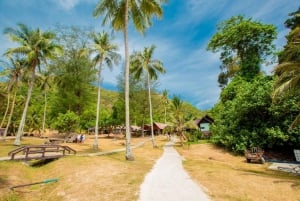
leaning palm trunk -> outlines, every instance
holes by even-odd
[[[131,142],[130,122],[130,116],[129,111],[130,113],[129,106],[129,65],[128,38],[128,14],[129,0],[126,0],[125,3],[125,10],[124,27],[124,31],[125,51],[125,116],[126,136],[126,155],[125,153],[126,160],[134,160],[134,158],[132,154],[130,142]]]
[[[42,128],[42,132],[41,137],[44,137],[45,135],[45,125],[46,117],[47,103],[47,95],[45,90],[44,99],[44,106],[43,119]]]
[[[150,76],[148,72],[147,77],[148,92],[149,102],[150,117],[151,131],[152,144],[154,148],[158,148],[157,147],[154,136],[153,118],[152,115],[152,105],[151,96],[150,81]]]
[[[100,61],[98,72],[98,86],[97,84],[98,88],[97,105],[96,115],[95,130],[95,138],[93,146],[93,149],[98,149],[98,143],[99,127],[98,123],[99,121],[99,117],[100,105],[101,89],[100,84],[101,78],[102,58]]]
[[[13,114],[15,103],[17,90],[15,90],[12,103],[10,113],[8,119],[8,120],[3,136],[3,140],[5,141],[8,131],[11,121],[12,116]]]
[[[30,85],[28,91],[27,98],[23,112],[20,124],[19,125],[17,134],[16,138],[14,142],[14,145],[18,145],[18,147],[21,143],[21,137],[23,133],[23,131],[25,124],[26,117],[29,104],[31,97],[32,92],[35,78],[35,67],[32,71],[32,78],[30,82]]]
[[[0,127],[1,129],[3,125],[7,115],[9,109],[10,103],[10,93],[8,89],[7,105],[3,118],[0,125]]]

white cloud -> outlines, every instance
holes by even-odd
[[[82,3],[95,3],[95,6],[98,1],[99,0],[51,0],[52,2],[57,4],[64,9],[67,10],[73,9],[75,7],[79,4]]]
[[[69,10],[76,6],[79,2],[81,0],[55,0],[55,2],[56,2],[62,7],[67,10]]]

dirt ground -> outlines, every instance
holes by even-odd
[[[0,162],[0,201],[33,201],[37,200],[42,201],[99,201],[116,200],[121,201],[134,200],[138,199],[139,188],[145,176],[151,169],[153,165],[162,153],[162,149],[153,149],[151,141],[147,138],[132,138],[132,146],[143,141],[147,141],[143,146],[132,150],[136,161],[126,161],[124,152],[103,156],[71,156],[62,158],[40,166],[29,166],[21,162],[11,161]],[[124,139],[116,139],[103,136],[99,140],[99,151],[103,151],[124,148]],[[91,148],[94,141],[93,137],[87,139],[84,143],[77,143],[67,144],[76,150],[80,153],[88,153],[92,150]],[[44,180],[57,177],[58,182],[34,185],[10,190],[10,187],[22,184],[27,184]],[[160,139],[158,137],[157,142],[161,147],[165,143],[164,138]],[[1,143],[0,146],[6,146]]]
[[[295,201],[300,201],[300,177],[282,172],[267,169],[272,163],[258,164],[260,163],[247,163],[244,156],[236,156],[226,151],[211,144],[199,144],[195,145],[191,145],[189,149],[177,147],[177,149],[185,159],[184,166],[191,176],[193,178],[202,186],[206,189],[211,198],[216,201],[280,201],[284,200]]]
[[[157,142],[160,148],[154,150],[150,140],[142,146],[133,150],[135,161],[125,161],[124,152],[103,156],[73,156],[62,158],[41,166],[32,167],[20,162],[8,161],[4,162],[0,162],[0,201],[105,201],[109,200],[116,201],[133,201],[138,199],[140,186],[143,182],[145,176],[152,168],[158,158],[162,155],[163,151],[162,147],[168,140],[163,136],[157,137]],[[198,144],[188,147],[176,147],[177,151],[185,158],[183,165],[190,175],[205,191],[214,201],[280,201],[284,200],[295,201],[300,201],[300,177],[268,169],[270,162],[263,165],[254,163],[248,164],[243,156],[236,156],[226,151],[211,144]],[[102,136],[99,140],[99,145],[100,151],[105,151],[124,147],[124,139],[115,139],[111,137]],[[80,153],[93,153],[92,144],[94,139],[91,135],[84,143],[74,144],[69,144]],[[46,184],[40,184],[16,189],[13,191],[9,189],[12,186],[45,180],[50,178],[57,178],[58,182]],[[146,139],[141,138],[135,138],[131,141],[133,145]],[[7,149],[11,145],[0,142],[0,149]]]

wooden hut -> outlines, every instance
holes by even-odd
[[[206,115],[205,116],[199,119],[197,119],[195,120],[195,124],[198,126],[199,130],[203,133],[204,137],[205,138],[209,138],[211,135],[210,126],[214,121],[210,116]]]

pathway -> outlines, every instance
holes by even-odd
[[[139,201],[208,201],[210,200],[200,187],[194,182],[183,168],[182,165],[182,157],[178,153],[173,147],[173,143],[171,142],[164,147],[164,152],[162,156],[156,163],[154,167],[151,172],[147,174],[143,183],[140,188],[140,196]]]

